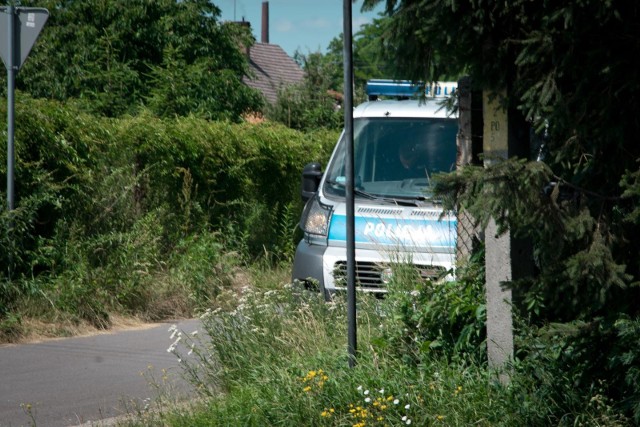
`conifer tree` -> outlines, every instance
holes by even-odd
[[[640,409],[638,389],[640,353],[638,287],[640,280],[640,143],[640,81],[635,63],[635,53],[640,51],[640,2],[588,0],[562,2],[518,0],[503,2],[480,2],[469,0],[385,0],[386,13],[391,19],[386,35],[397,67],[397,77],[433,82],[445,75],[469,75],[475,90],[494,92],[507,90],[506,106],[521,112],[544,142],[544,158],[512,159],[486,168],[469,167],[441,179],[439,189],[448,199],[450,206],[470,211],[483,224],[492,216],[502,229],[534,241],[536,274],[524,282],[512,284],[523,295],[525,315],[540,322],[562,322],[573,325],[574,337],[559,357],[575,370],[576,384],[589,388],[598,378],[610,381],[608,392],[625,404],[640,422]],[[371,8],[382,0],[365,0],[363,8]]]

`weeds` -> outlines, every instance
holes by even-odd
[[[169,426],[214,425],[263,426],[268,425],[353,426],[357,427],[414,425],[425,426],[469,425],[490,426],[542,425],[568,425],[574,422],[586,425],[623,425],[624,418],[614,416],[611,404],[599,393],[585,399],[576,395],[571,414],[564,413],[565,405],[552,406],[536,389],[527,372],[514,365],[513,384],[506,388],[495,381],[482,359],[434,351],[423,352],[409,364],[401,356],[397,346],[382,343],[404,333],[413,348],[419,349],[426,339],[420,329],[406,329],[402,322],[404,306],[392,300],[400,295],[390,294],[386,301],[358,294],[358,340],[360,347],[356,367],[348,368],[346,333],[346,305],[340,295],[328,303],[317,293],[287,284],[266,283],[263,279],[260,287],[245,287],[233,292],[224,290],[220,296],[227,304],[202,314],[203,328],[197,335],[183,334],[170,349],[184,362],[185,373],[206,404],[193,412],[170,413],[165,420]],[[456,317],[472,324],[477,320],[473,309],[464,317]],[[435,298],[451,298],[449,291],[435,294]],[[390,336],[391,326],[399,331]]]

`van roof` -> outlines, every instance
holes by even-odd
[[[395,100],[369,101],[359,105],[354,111],[354,118],[371,117],[422,118],[456,118],[457,114],[449,112],[442,104],[443,98],[427,98],[424,100]]]

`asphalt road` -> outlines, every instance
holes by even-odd
[[[31,344],[0,346],[0,427],[33,426],[58,427],[75,426],[85,423],[114,417],[133,412],[158,398],[158,386],[175,398],[183,398],[188,395],[190,387],[182,377],[179,363],[176,356],[166,351],[173,341],[168,330],[172,323],[163,323],[152,327],[84,337],[52,340]],[[198,320],[188,320],[177,324],[178,328],[188,334],[199,328]],[[26,414],[29,407],[32,414]]]

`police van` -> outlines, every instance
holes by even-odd
[[[394,262],[410,263],[422,278],[434,280],[452,278],[455,270],[456,236],[457,220],[453,213],[443,212],[442,206],[431,196],[433,174],[455,170],[458,117],[443,107],[442,100],[456,91],[456,83],[438,83],[428,88],[425,99],[415,99],[416,86],[404,81],[373,80],[367,83],[368,101],[354,109],[354,178],[356,287],[365,292],[383,293],[392,275]],[[345,172],[346,140],[343,132],[323,173],[320,163],[306,164],[302,176],[302,197],[307,201],[299,223],[304,235],[297,247],[292,274],[293,280],[317,285],[328,299],[335,291],[346,290],[346,179]],[[383,97],[392,99],[378,100]]]

